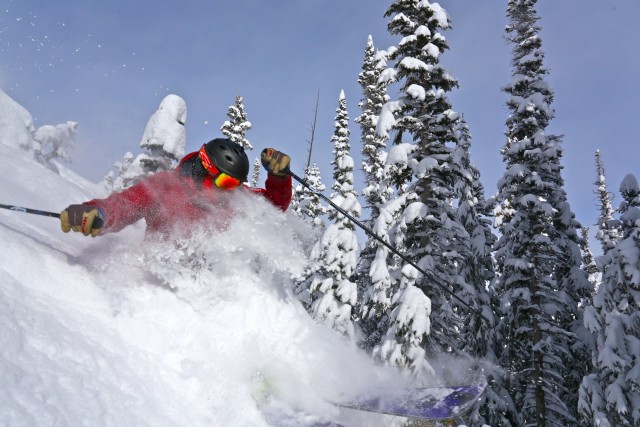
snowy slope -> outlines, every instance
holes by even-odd
[[[267,425],[253,398],[257,388],[255,377],[263,376],[295,407],[320,416],[338,417],[347,425],[384,425],[382,417],[336,409],[325,401],[390,381],[390,376],[332,331],[312,321],[290,292],[290,274],[300,271],[305,260],[305,247],[317,237],[306,226],[251,195],[237,196],[238,217],[223,233],[201,233],[190,242],[181,241],[161,246],[143,241],[143,224],[136,224],[120,233],[91,239],[75,233],[61,233],[58,220],[0,209],[0,426],[260,426]],[[101,194],[101,189],[64,168],[59,175],[30,159],[20,149],[0,144],[2,203],[58,212],[68,204],[80,202]]]

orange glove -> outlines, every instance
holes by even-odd
[[[271,174],[279,176],[285,176],[288,174],[290,162],[290,157],[282,152],[278,151],[273,148],[267,148],[262,151],[261,156],[261,162],[264,168]]]
[[[97,207],[81,204],[71,205],[61,212],[60,216],[61,230],[66,233],[72,230],[76,232],[80,232],[86,236],[90,235],[94,238],[101,233],[104,222],[104,217]]]

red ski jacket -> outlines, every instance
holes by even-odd
[[[228,203],[227,191],[219,189],[214,185],[211,175],[206,175],[202,180],[179,173],[181,164],[199,154],[195,152],[184,157],[176,169],[155,174],[127,189],[111,195],[104,199],[95,199],[84,203],[96,207],[101,210],[105,220],[102,233],[116,232],[144,218],[147,226],[146,235],[159,234],[165,237],[175,230],[188,231],[193,224],[206,219],[214,218],[217,226],[223,226],[231,219],[233,212]],[[292,195],[292,182],[290,176],[281,177],[269,174],[265,184],[266,189],[249,187],[245,184],[232,191],[248,191],[261,194],[277,207],[284,211],[288,208]]]

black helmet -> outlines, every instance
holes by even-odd
[[[233,142],[229,139],[223,138],[216,138],[207,143],[203,147],[205,152],[215,167],[221,171],[243,182],[247,182],[250,165],[246,154],[243,147]]]

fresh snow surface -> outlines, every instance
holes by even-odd
[[[266,384],[280,393],[290,411],[304,411],[317,419],[334,418],[349,426],[387,426],[399,423],[384,416],[339,409],[326,402],[370,389],[396,386],[401,382],[394,373],[374,365],[369,358],[333,331],[312,320],[292,294],[290,275],[301,271],[309,248],[317,237],[309,226],[279,211],[255,195],[237,195],[238,216],[224,231],[199,233],[189,241],[181,240],[161,245],[144,241],[144,223],[136,224],[119,233],[93,238],[60,231],[58,219],[0,209],[0,403],[0,426],[190,426],[268,426],[253,396]],[[68,205],[104,195],[102,189],[60,165],[58,174],[38,163],[20,148],[0,144],[2,203],[58,212]]]

